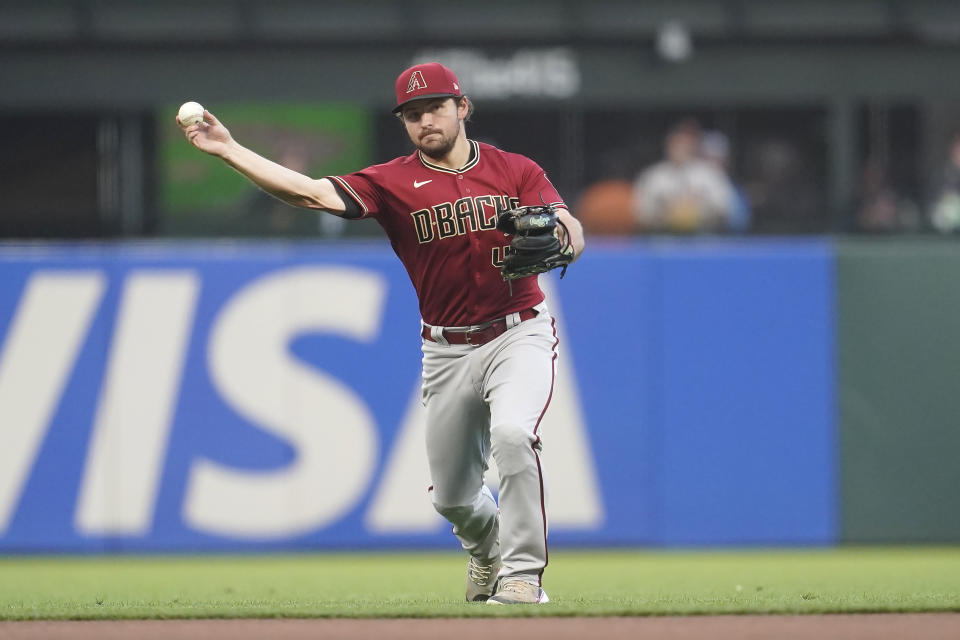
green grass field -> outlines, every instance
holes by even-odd
[[[5,557],[0,559],[0,620],[49,619],[294,617],[446,617],[530,615],[565,616],[782,613],[960,611],[960,548],[721,552],[635,552],[554,550],[544,584],[553,602],[537,607],[492,607],[462,603],[465,557],[446,553],[224,556]]]

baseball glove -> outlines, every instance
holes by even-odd
[[[562,268],[561,279],[565,274],[567,266],[573,261],[574,253],[566,226],[560,221],[555,207],[546,206],[524,206],[500,212],[498,216],[497,228],[501,231],[514,236],[504,258],[501,271],[505,279],[511,280],[541,273],[557,268]],[[561,235],[558,228],[562,228],[563,232]]]

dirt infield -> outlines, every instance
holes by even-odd
[[[67,621],[0,622],[0,640],[83,639],[115,640],[134,638],[141,640],[180,639],[243,640],[254,639],[287,640],[334,638],[347,640],[377,638],[431,640],[487,640],[499,637],[522,637],[528,640],[580,640],[591,637],[612,640],[647,638],[661,640],[728,639],[747,640],[775,638],[779,640],[802,640],[840,638],[847,640],[955,640],[960,637],[960,613],[936,614],[813,615],[795,616],[730,616],[615,618],[407,619],[393,620],[288,620]]]

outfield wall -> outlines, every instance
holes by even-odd
[[[842,462],[842,538],[852,542],[884,542],[903,540],[918,542],[960,542],[960,286],[956,283],[960,267],[960,249],[954,241],[901,241],[845,242],[839,254],[838,332],[840,345],[838,364]]]
[[[407,276],[385,244],[208,244],[0,246],[0,552],[63,550],[175,550],[427,547],[455,548],[455,541],[428,502],[419,387],[419,316]],[[839,432],[837,396],[836,269],[844,283],[850,258],[836,259],[836,247],[828,240],[706,240],[608,244],[597,241],[564,280],[545,278],[548,299],[562,330],[557,386],[543,437],[552,508],[551,539],[555,545],[677,545],[832,544],[870,521],[849,519],[840,503],[859,482],[837,456],[857,446]],[[843,360],[844,383],[859,375]],[[853,316],[841,304],[841,327]],[[960,539],[955,528],[941,534]]]

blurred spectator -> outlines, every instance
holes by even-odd
[[[769,232],[800,232],[823,231],[827,220],[822,195],[822,185],[814,179],[796,144],[788,139],[779,137],[771,137],[754,142],[744,153],[747,165],[746,174],[752,177],[746,188],[752,207],[752,227],[754,231]]]
[[[635,213],[642,230],[677,232],[697,232],[722,230],[730,227],[731,206],[733,201],[733,189],[725,174],[700,157],[701,132],[697,121],[687,119],[681,122],[669,131],[665,140],[665,159],[641,172],[635,183]]]
[[[920,224],[918,211],[916,205],[908,199],[900,197],[890,182],[886,163],[875,155],[866,160],[862,171],[856,211],[856,224],[858,229],[873,232],[890,232],[916,229]]]
[[[951,233],[960,229],[960,132],[953,137],[949,152],[947,164],[944,168],[930,214],[930,221],[934,228],[943,233]]]
[[[600,235],[627,235],[636,232],[637,220],[633,213],[633,187],[629,181],[610,179],[595,183],[584,190],[577,202],[574,210],[586,233]]]
[[[713,130],[702,133],[700,145],[700,154],[703,160],[715,167],[726,176],[730,184],[731,194],[727,224],[728,228],[733,231],[744,232],[749,229],[751,213],[749,202],[742,188],[732,179],[730,169],[730,146],[728,137],[720,131]]]

